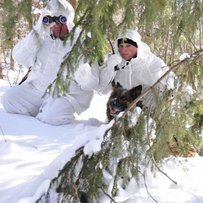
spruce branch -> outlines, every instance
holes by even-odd
[[[179,62],[173,66],[164,74],[150,87],[145,91],[147,92],[145,92],[135,99],[132,103],[125,111],[121,118],[124,118],[128,112],[129,111],[135,108],[137,103],[145,96],[149,94],[152,90],[153,91],[156,86],[171,72],[175,70],[182,64],[189,61],[189,60],[194,59],[198,57],[203,53],[203,49],[201,49],[191,54],[190,58],[186,58],[183,60]]]
[[[69,87],[71,79],[72,81],[73,79],[73,75],[75,70],[73,70],[73,64],[72,66],[73,61],[72,58],[74,54],[78,53],[79,52],[77,51],[82,49],[82,46],[80,42],[85,30],[85,26],[80,29],[80,32],[77,38],[72,47],[71,51],[70,51],[67,53],[65,55],[61,64],[60,63],[60,68],[57,74],[57,76],[55,80],[50,84],[45,93],[45,95],[48,93],[52,94],[52,96],[59,96],[62,92],[62,96],[64,92],[62,89],[66,83],[65,81],[69,81],[68,82],[67,88]],[[69,34],[64,42],[64,45],[69,37],[73,42],[74,35],[78,26],[82,24],[82,23],[87,14],[87,11],[89,10],[86,10],[83,15],[80,19],[75,25],[71,31],[71,33]],[[67,73],[66,74],[64,78],[65,69],[67,69]],[[68,91],[68,90],[69,89],[65,89],[65,92]],[[69,63],[69,67],[68,65]]]

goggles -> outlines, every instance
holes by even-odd
[[[48,25],[54,22],[64,24],[66,23],[67,19],[65,16],[61,15],[57,17],[58,16],[52,16],[46,15],[48,16],[44,16],[42,20],[42,23],[46,25]]]

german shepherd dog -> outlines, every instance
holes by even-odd
[[[128,90],[124,88],[119,84],[121,83],[114,84],[116,83],[112,83],[113,90],[111,94],[107,103],[107,109],[106,113],[107,115],[108,121],[111,121],[117,115],[121,112],[122,112],[129,107],[132,102],[139,96],[140,96],[142,91],[142,87],[141,85],[131,88],[133,89]],[[142,108],[142,102],[140,101],[135,105]]]
[[[124,89],[118,82],[115,86],[115,83],[112,83],[113,90],[111,94],[107,103],[107,108],[106,112],[107,116],[109,122],[113,119],[121,112],[125,111],[137,97],[141,95],[142,90],[142,86],[141,85],[134,87],[130,90]],[[170,143],[168,143],[169,149],[169,153],[174,156],[187,157],[193,157],[195,156],[197,152],[195,148],[190,144],[186,143],[188,142],[183,143],[183,141],[178,140],[174,135],[174,140]],[[142,108],[143,108],[143,106],[142,101],[138,101],[136,105]],[[186,151],[181,150],[181,145],[183,149],[183,144],[184,146],[184,150]]]

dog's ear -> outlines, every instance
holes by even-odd
[[[112,87],[115,88],[116,84],[114,80],[111,82]]]
[[[113,79],[112,83],[111,83],[113,88],[122,88],[122,85],[118,82],[116,83]]]
[[[118,88],[122,88],[122,86],[118,81],[116,85]]]
[[[142,89],[142,85],[140,85],[135,87],[134,87],[130,90],[129,91],[130,95],[133,100],[137,98],[137,97],[141,95]]]

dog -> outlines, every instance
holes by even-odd
[[[109,122],[113,119],[121,112],[125,111],[136,98],[141,95],[142,89],[142,85],[136,86],[129,90],[124,88],[117,82],[117,84],[113,83],[112,82],[113,91],[112,91],[107,103],[107,108],[106,112],[108,121]],[[136,105],[142,108],[142,102],[140,101],[138,101]]]

